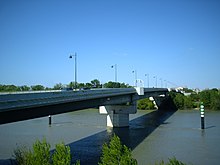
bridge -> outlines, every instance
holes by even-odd
[[[136,104],[137,100],[150,97],[154,99],[159,107],[162,102],[168,95],[169,90],[166,88],[146,88],[138,87],[136,88],[129,88],[97,89],[77,91],[66,91],[64,92],[60,91],[48,92],[13,94],[8,94],[0,95],[0,124],[3,124],[46,116],[59,114],[68,112],[90,108],[99,107],[100,114],[107,114],[107,126],[114,127],[124,127],[129,125],[129,114],[133,114],[137,112]]]

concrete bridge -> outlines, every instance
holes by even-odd
[[[146,88],[138,87],[136,88],[122,88],[85,90],[79,91],[66,91],[64,92],[60,91],[50,92],[36,93],[8,94],[0,95],[0,124],[2,124],[19,121],[41,117],[58,114],[84,109],[88,108],[99,107],[100,114],[107,114],[107,126],[114,127],[124,127],[129,125],[129,114],[133,114],[137,112],[136,102],[140,99],[146,98],[153,97],[158,106],[167,98],[169,90],[166,88]]]

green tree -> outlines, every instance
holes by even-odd
[[[65,145],[64,143],[57,144],[55,150],[53,154],[51,154],[50,149],[50,144],[45,140],[47,139],[43,139],[42,141],[37,140],[33,145],[33,147],[32,149],[28,149],[24,146],[22,147],[18,147],[15,151],[14,149],[14,154],[15,160],[18,165],[51,165],[49,164],[58,165],[70,165],[71,163],[71,154],[70,147]],[[80,165],[80,161],[78,161],[77,160],[76,165]]]
[[[210,94],[210,109],[214,110],[218,110],[219,109],[219,105],[218,105],[220,100],[219,99],[219,93],[218,89],[214,88],[211,90],[209,90]]]
[[[200,99],[198,94],[197,93],[193,93],[189,96],[192,102],[193,106],[193,108],[199,108],[200,104]]]
[[[30,161],[32,156],[31,153],[32,152],[25,147],[26,146],[21,146],[14,150],[14,154],[13,157],[15,157],[16,164],[21,165],[25,165],[29,164]]]
[[[30,164],[34,164],[38,165],[36,164],[43,165],[49,165],[50,163],[50,145],[51,144],[47,143],[46,139],[42,139],[44,140],[42,141],[37,140],[34,144],[33,147],[33,152],[32,157],[33,155],[33,159],[32,161],[34,162],[30,162]]]
[[[40,85],[33,85],[35,86],[31,86],[31,88],[33,91],[37,91],[44,90],[46,88],[44,86]]]
[[[92,84],[90,83],[86,83],[85,86],[87,88],[92,88]]]
[[[20,88],[14,85],[0,85],[0,91],[3,92],[11,92],[20,91]]]
[[[193,102],[190,96],[184,96],[184,95],[180,93],[170,92],[169,94],[171,97],[175,105],[178,109],[189,109],[193,108]]]
[[[85,86],[85,84],[83,83],[78,83],[78,88],[81,89],[79,88],[84,88]]]
[[[206,109],[219,110],[220,110],[220,93],[218,89],[214,88],[215,89],[201,91],[199,94],[200,99],[201,103],[202,101]]]
[[[55,90],[59,90],[63,88],[65,86],[61,83],[57,83],[59,84],[55,84],[53,88]]]
[[[120,139],[115,135],[114,135],[111,140],[109,144],[104,143],[102,150],[102,155],[100,159],[99,165],[133,165],[137,165],[137,161],[136,160],[132,158],[131,151],[132,150],[128,149],[125,145],[122,145]]]
[[[128,84],[116,82],[108,81],[110,82],[108,82],[103,85],[105,89],[106,88],[129,88],[130,86]]]
[[[110,81],[104,84],[104,88],[114,88],[114,85],[112,81]]]
[[[159,164],[157,163],[154,165],[186,165],[186,164],[178,160],[174,157],[175,158],[169,159],[169,161],[170,162],[166,163],[163,161],[162,160]]]
[[[150,98],[146,98],[144,99],[138,100],[137,104],[137,108],[141,110],[146,110],[155,109],[155,107],[152,101],[150,100],[148,99]]]
[[[58,144],[56,145],[55,152],[53,154],[52,159],[53,165],[70,165],[71,163],[71,157],[70,148],[69,146],[65,146],[65,144],[63,143]]]
[[[178,109],[183,109],[184,107],[184,96],[181,94],[177,93],[175,96],[174,101],[174,103]]]
[[[211,98],[209,90],[205,90],[203,91],[202,91],[199,93],[200,101],[203,102],[203,103],[206,108],[210,108],[211,106]]]
[[[217,94],[215,98],[213,98],[212,103],[212,109],[215,110],[220,110],[220,94],[218,94],[218,96]]]
[[[33,149],[32,150],[28,149],[24,146],[22,147],[18,147],[14,152],[14,156],[17,164],[20,165],[49,165],[50,163],[50,147],[49,143],[46,142],[46,139],[44,139],[41,141],[37,140],[33,145]]]
[[[95,79],[91,81],[91,84],[93,88],[100,88],[101,86],[100,81],[97,79]]]
[[[128,84],[122,83],[120,84],[120,88],[130,88],[132,87]]]
[[[20,87],[21,91],[29,91],[30,89],[31,88],[26,85],[24,85]]]
[[[191,99],[192,98],[188,96],[184,96],[184,109],[189,109],[193,108],[193,103]]]
[[[4,85],[1,85],[0,83],[0,92],[3,92],[4,90]]]
[[[183,88],[183,91],[187,93],[193,93],[195,92],[191,89],[187,88]]]
[[[76,85],[77,88],[77,83],[73,82],[70,82],[68,86],[67,84],[67,87],[70,88],[74,89]]]

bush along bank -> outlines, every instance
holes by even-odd
[[[44,139],[41,141],[37,140],[33,145],[33,149],[28,149],[28,148],[24,146],[16,148],[14,151],[15,164],[20,165],[80,165],[80,159],[75,162],[71,162],[72,158],[70,147],[65,145],[63,142],[56,145],[55,149],[52,154],[49,147],[51,147],[49,143]],[[102,149],[102,154],[100,158],[100,162],[98,162],[98,165],[136,165],[138,164],[137,160],[132,157],[132,155],[131,151],[127,146],[122,144],[119,137],[115,135],[114,135],[111,139],[109,143],[104,143]],[[183,165],[185,164],[180,161],[179,161],[174,157],[175,158],[169,159],[168,163],[163,162],[165,161],[160,161],[159,163],[155,163],[155,165]]]

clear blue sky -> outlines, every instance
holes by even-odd
[[[0,0],[0,84],[31,85],[41,84],[50,87],[60,82],[66,84],[74,80],[74,60],[68,58],[69,54],[77,52],[78,70],[78,82],[87,82],[97,78],[103,83],[110,81],[114,81],[114,70],[111,65],[118,64],[118,81],[133,84],[134,80],[133,70],[137,70],[138,78],[146,80],[145,74],[150,74],[150,86],[156,85],[153,76],[157,76],[159,87],[163,78],[163,86],[166,80],[180,86],[186,86],[190,88],[211,88],[215,87],[220,88],[220,0],[68,0],[49,0],[25,0]]]

